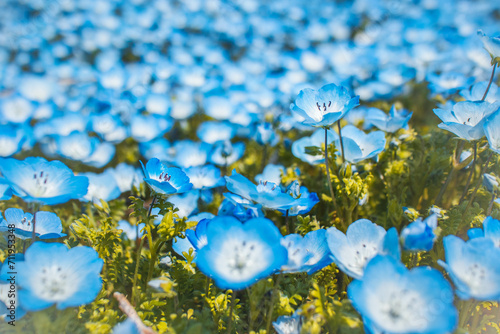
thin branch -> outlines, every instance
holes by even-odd
[[[144,324],[134,308],[127,299],[124,295],[116,291],[113,295],[118,302],[119,303],[119,307],[127,317],[135,323],[138,329],[141,334],[158,334],[153,329],[145,325]]]

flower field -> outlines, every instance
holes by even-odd
[[[500,3],[488,0],[356,0],[352,1],[286,0],[88,0],[6,0],[0,9],[0,333],[74,334],[235,333],[277,334],[364,333],[382,334],[500,333],[500,87]]]

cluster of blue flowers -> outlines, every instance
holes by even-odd
[[[500,38],[492,35],[500,29],[498,18],[499,5],[488,1],[405,1],[401,2],[357,0],[352,2],[276,1],[67,1],[26,1],[0,10],[0,232],[8,243],[0,243],[0,316],[8,323],[11,304],[17,307],[16,320],[54,306],[59,310],[87,305],[116,291],[130,291],[133,306],[152,289],[163,292],[164,281],[172,281],[176,262],[204,277],[227,295],[233,293],[227,329],[231,332],[235,294],[266,280],[274,284],[267,321],[280,334],[309,333],[305,311],[297,303],[293,314],[273,318],[273,305],[281,276],[316,277],[327,271],[336,279],[339,300],[347,298],[358,314],[367,333],[445,333],[468,329],[467,317],[472,309],[468,300],[500,302],[500,213],[492,210],[500,204],[499,170],[494,168],[500,153],[500,91],[495,82],[500,61]],[[452,132],[457,142],[447,177],[432,176],[442,189],[429,207],[408,208],[387,206],[411,218],[406,226],[369,213],[383,202],[365,180],[374,175],[383,183],[389,170],[398,168],[396,148],[416,132],[408,126],[415,114],[396,99],[412,94],[417,86],[425,91],[419,98],[433,99],[440,137]],[[112,257],[90,240],[79,239],[71,220],[80,219],[80,212],[65,216],[70,204],[90,215],[94,207],[105,210],[123,244],[120,252],[136,251],[138,257],[122,256],[135,266],[133,278],[119,286],[108,284],[105,269]],[[151,332],[131,306],[119,305],[129,319],[115,326],[112,333]],[[125,200],[151,199],[139,224],[136,219],[142,213],[133,205],[116,219],[106,202]],[[449,214],[472,220],[454,234],[441,235],[441,226],[449,218],[444,207],[460,209]],[[465,176],[461,199],[444,197],[458,172]],[[390,166],[379,164],[382,155],[394,155]],[[144,259],[149,263],[147,275],[139,274]],[[422,190],[427,204],[434,195]],[[428,120],[435,115],[417,115]],[[468,213],[475,210],[474,222]]]

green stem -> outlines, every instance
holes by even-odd
[[[39,204],[38,203],[34,203],[33,208],[33,213],[32,228],[33,226],[32,232],[31,245],[35,242],[36,238],[36,220],[37,212],[39,208]]]
[[[147,282],[149,282],[151,280],[153,271],[154,270],[154,266],[156,263],[158,252],[161,248],[165,242],[166,241],[163,241],[157,240],[156,244],[154,246],[150,251],[151,253],[151,257],[148,270]]]
[[[474,174],[477,160],[477,142],[475,141],[473,145],[474,152],[474,156],[472,164],[466,184],[459,202],[459,204],[461,204],[465,198],[467,194],[470,184],[471,183],[473,174]]]
[[[135,299],[136,295],[137,283],[138,274],[141,254],[144,243],[145,238],[143,236],[139,245],[137,252],[136,260],[136,264],[134,274],[132,292],[132,296],[131,301],[134,306],[136,305],[136,301]]]
[[[489,82],[487,86],[486,90],[481,100],[482,101],[484,101],[489,91],[491,85],[493,81],[494,77],[495,70],[497,66],[497,64],[494,64],[493,67]]]
[[[236,291],[232,291],[231,304],[230,309],[230,313],[228,321],[227,332],[227,334],[230,334],[232,330],[233,316],[233,312],[234,308]]]
[[[460,141],[456,146],[455,152],[452,163],[452,168],[449,173],[447,178],[440,191],[437,197],[436,196],[435,204],[439,206],[446,190],[450,183],[457,169],[456,168],[456,162],[459,157],[460,156],[463,149],[465,143],[464,141]]]
[[[281,279],[282,273],[280,272],[275,282],[272,292],[270,304],[267,316],[266,333],[270,333],[270,330],[271,326],[275,300],[280,281]]]
[[[487,213],[486,211],[486,216],[489,216],[491,214],[493,207],[494,201],[496,197],[496,191],[493,191],[492,196],[492,197],[488,206]]]
[[[341,149],[342,162],[345,163],[345,158],[344,149],[343,140],[341,132],[341,126],[340,121],[341,120],[337,121],[338,130],[339,134],[339,137]]]
[[[335,211],[336,210],[337,210],[336,200],[331,180],[328,155],[328,136],[327,138],[328,133],[328,129],[329,128],[325,127],[325,154],[325,163],[327,175],[328,182],[331,196]]]
[[[482,183],[482,177],[484,174],[493,155],[493,150],[489,155],[486,162],[483,166],[480,173],[480,176],[477,181],[474,189],[470,199],[462,215],[462,217],[464,217],[467,211],[473,202],[478,191]]]

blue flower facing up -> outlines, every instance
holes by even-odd
[[[472,228],[468,230],[467,234],[470,240],[471,239],[482,237],[488,238],[493,241],[494,245],[500,249],[500,221],[489,216],[483,220],[483,228]]]
[[[404,249],[408,250],[419,251],[430,251],[432,248],[437,237],[434,231],[437,228],[438,218],[436,214],[434,214],[423,220],[420,218],[415,221],[411,223],[401,231],[401,237],[403,240],[403,245]]]
[[[400,129],[408,129],[408,123],[413,113],[403,109],[398,111],[393,104],[390,110],[389,115],[388,115],[381,110],[374,108],[370,108],[364,121],[368,124],[376,126],[379,129],[386,132],[395,132]]]
[[[296,199],[286,193],[284,193],[278,185],[268,182],[259,183],[259,185],[255,185],[249,180],[234,170],[231,176],[226,176],[226,186],[228,190],[248,200],[250,200],[262,205],[262,206],[270,209],[285,210],[292,208],[296,203]]]
[[[439,124],[438,127],[451,132],[463,139],[468,140],[477,140],[482,138],[485,134],[483,127],[485,121],[487,117],[497,110],[500,105],[499,103],[490,103],[483,101],[463,101],[455,104],[454,106],[443,109],[434,109],[434,113],[441,119],[443,123]]]
[[[35,157],[31,157],[21,161],[14,159],[0,159],[0,170],[4,177],[10,184],[15,194],[27,202],[40,202],[48,205],[52,205],[64,203],[71,199],[76,199],[80,198],[86,194],[89,182],[87,177],[81,176],[75,176],[71,170],[65,165],[59,161],[48,161],[43,158]]]
[[[302,123],[306,125],[320,127],[328,127],[343,117],[353,108],[359,105],[359,96],[351,97],[349,93],[345,87],[333,84],[329,84],[324,86],[317,91],[308,88],[300,91],[294,103],[290,106],[291,111],[303,119]]]
[[[444,267],[450,276],[456,288],[456,294],[462,299],[468,299],[473,298],[479,300],[487,300],[496,301],[500,300],[500,248],[496,247],[492,239],[484,237],[473,238],[467,242],[453,235],[449,235],[443,238],[446,263],[438,259],[438,264]]]
[[[197,254],[197,267],[205,274],[213,278],[218,288],[238,290],[243,289],[268,276],[279,270],[287,261],[287,250],[280,243],[282,236],[273,222],[265,218],[252,219],[243,224],[233,217],[216,217],[208,224],[206,232],[207,238],[207,245],[201,248]]]
[[[17,238],[22,239],[31,239],[33,228],[33,215],[29,213],[24,213],[23,210],[15,208],[10,208],[4,211],[5,219],[6,220],[0,221],[0,233],[4,233],[9,231],[9,225],[14,225],[14,233]],[[52,239],[66,236],[66,234],[62,233],[62,226],[61,221],[57,215],[50,212],[40,211],[35,214],[36,220],[36,226],[35,230],[36,236],[42,239]]]
[[[310,275],[332,263],[330,251],[326,239],[326,230],[320,229],[308,233],[303,237],[298,234],[291,234],[284,237],[281,241],[282,245],[287,248],[288,254],[288,263],[283,266],[282,270],[289,273],[298,272],[306,272]]]
[[[385,133],[381,131],[375,131],[368,134],[352,125],[347,125],[342,130],[345,159],[352,163],[356,163],[371,158],[375,157],[384,150],[386,142]],[[336,139],[335,143],[336,147],[340,147],[340,140]],[[340,154],[339,150],[336,154]]]
[[[192,188],[189,178],[182,170],[176,167],[169,167],[156,158],[149,160],[145,168],[141,161],[141,163],[145,176],[144,180],[151,188],[154,192],[161,194],[167,194],[180,193],[188,191]]]
[[[16,264],[18,274],[19,296],[20,306],[29,311],[36,311],[44,309],[54,304],[60,309],[88,304],[94,300],[102,288],[102,282],[100,274],[104,262],[98,256],[97,252],[90,247],[82,246],[68,249],[65,244],[36,242],[26,250],[25,261]]]
[[[355,309],[361,314],[367,333],[384,333],[388,334],[415,333],[430,334],[451,333],[458,323],[458,313],[453,304],[453,291],[451,286],[437,270],[427,267],[419,267],[409,270],[397,260],[388,256],[377,256],[368,263],[362,280],[355,280],[348,286],[347,293]]]
[[[371,259],[377,255],[389,255],[399,260],[401,255],[400,247],[396,229],[392,228],[387,231],[383,228],[366,219],[360,219],[351,224],[348,228],[346,234],[343,233],[334,227],[327,229],[327,241],[332,255],[332,259],[342,271],[348,275],[357,279],[362,279],[365,267]]]

